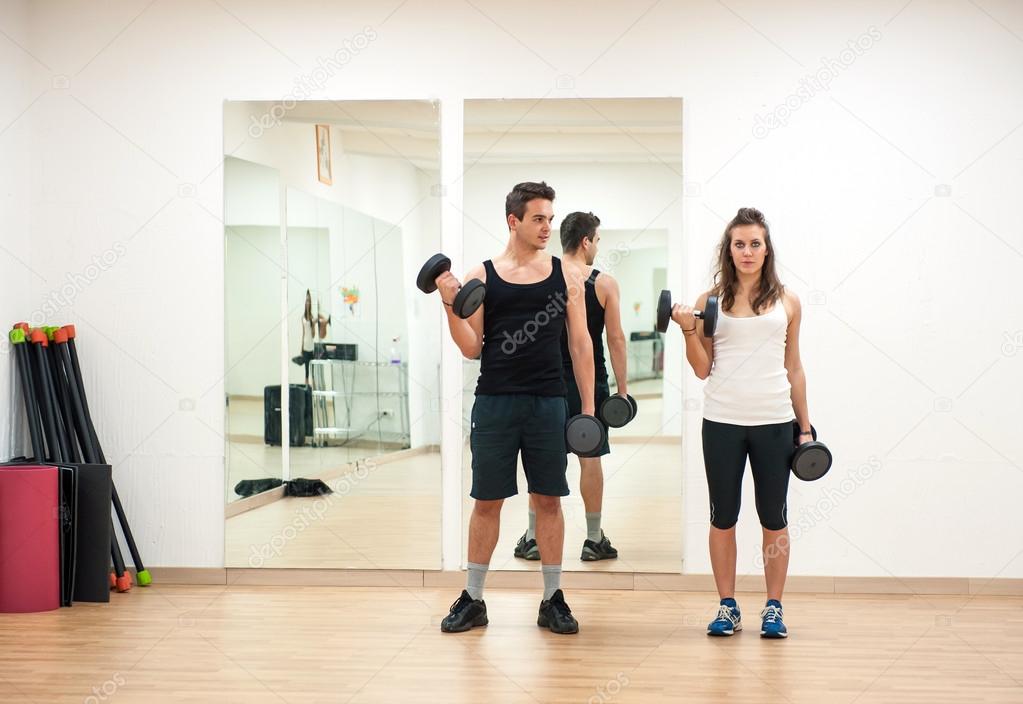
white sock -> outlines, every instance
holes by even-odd
[[[467,575],[467,583],[466,590],[474,600],[482,599],[484,584],[489,565],[469,562],[467,565],[468,570]]]
[[[562,564],[555,565],[542,565],[542,572],[544,583],[544,587],[543,600],[549,600],[560,587],[560,582],[562,571]]]

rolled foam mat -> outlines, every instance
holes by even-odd
[[[0,613],[35,612],[60,608],[59,514],[58,469],[52,466],[21,465],[0,468]]]

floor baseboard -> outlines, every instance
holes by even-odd
[[[150,569],[154,584],[193,584],[263,586],[325,586],[458,588],[464,585],[465,571],[401,570],[283,569],[156,567]],[[944,577],[866,577],[793,575],[787,578],[786,591],[792,593],[847,594],[955,595],[1023,596],[1023,579],[999,579]],[[630,572],[563,572],[562,584],[569,589],[705,592],[715,592],[713,575]],[[539,582],[539,567],[534,571],[492,571],[487,576],[487,587],[506,589],[537,589]],[[763,575],[738,575],[737,592],[763,592]]]

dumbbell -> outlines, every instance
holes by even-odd
[[[565,427],[566,443],[569,451],[581,457],[589,457],[596,456],[606,439],[606,431],[603,423],[594,416],[582,414],[571,417]]]
[[[712,337],[716,329],[719,308],[717,296],[709,296],[704,311],[693,311],[695,317],[704,320],[703,333],[705,337]],[[672,309],[672,299],[670,290],[662,290],[658,300],[656,328],[662,333],[666,332],[671,319]]]
[[[630,395],[613,394],[603,401],[599,409],[599,417],[608,427],[620,428],[627,424],[636,416],[638,409],[635,399]]]
[[[825,444],[817,441],[817,434],[815,429],[811,424],[812,441],[799,446],[800,428],[798,422],[793,421],[793,441],[796,446],[791,462],[791,468],[794,475],[804,481],[814,481],[825,475],[832,466],[832,454]]]
[[[472,279],[461,286],[452,304],[452,308],[456,315],[463,319],[468,318],[477,310],[483,302],[486,292],[486,285],[480,279]],[[421,269],[417,277],[417,287],[423,292],[428,294],[437,290],[436,279],[442,274],[451,270],[451,260],[441,252],[429,258]]]

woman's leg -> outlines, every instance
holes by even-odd
[[[746,427],[716,422],[704,419],[702,433],[705,467],[709,490],[711,523],[709,539],[710,557],[720,599],[734,597],[735,588],[736,558],[735,525],[737,521],[741,499],[741,484],[746,462],[747,448]]]
[[[790,548],[790,540],[787,528],[787,492],[793,448],[791,423],[781,423],[750,428],[750,462],[755,484],[757,509],[763,531],[762,551],[768,599],[781,600],[788,571]]]
[[[788,570],[789,560],[789,536],[787,528],[775,531],[763,527],[763,541],[762,546],[767,594],[767,599],[781,601]]]
[[[709,543],[710,553],[715,582],[720,598],[734,598],[736,578],[736,553],[735,526],[728,529],[720,529],[710,525]]]

